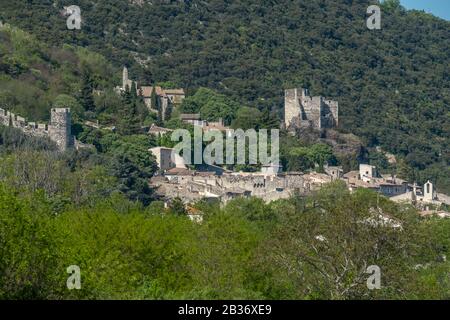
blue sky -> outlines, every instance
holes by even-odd
[[[424,10],[425,11],[434,14],[434,15],[445,19],[450,21],[450,0],[401,0],[401,3],[405,8],[410,9]]]

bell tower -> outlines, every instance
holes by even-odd
[[[434,186],[430,181],[426,181],[428,182],[424,185],[423,196],[424,194],[424,201],[430,201],[430,202],[434,200],[435,198],[435,193]]]

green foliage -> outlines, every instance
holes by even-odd
[[[19,150],[27,150],[50,151],[56,151],[57,148],[54,142],[53,142],[48,139],[41,138],[31,137],[26,136],[21,130],[15,128],[7,127],[0,125],[0,153],[10,153]]]
[[[123,106],[119,112],[119,118],[117,122],[117,127],[118,133],[124,136],[131,135],[139,134],[140,132],[141,123],[140,118],[138,112],[136,99],[131,96],[129,92],[125,94]]]
[[[139,202],[147,206],[152,199],[153,192],[148,185],[148,180],[156,170],[155,160],[150,154],[148,149],[154,146],[153,141],[146,135],[134,135],[123,137],[116,134],[93,130],[89,132],[83,132],[83,141],[93,144],[97,147],[98,151],[83,150],[60,154],[52,142],[42,139],[26,137],[20,130],[0,126],[0,176],[2,181],[6,182],[16,190],[27,193],[43,190],[50,196],[57,198],[55,206],[86,205],[93,203],[116,192],[121,192],[130,200]]]
[[[369,158],[369,164],[370,164],[377,167],[378,170],[383,171],[387,170],[390,166],[387,157],[382,153],[374,150],[370,153]]]
[[[21,30],[6,25],[0,29],[0,56],[0,106],[26,117],[31,121],[48,120],[49,114],[49,105],[56,103],[60,105],[67,102],[74,107],[75,115],[74,120],[78,122],[83,115],[78,106],[72,99],[68,100],[68,96],[76,97],[85,110],[95,111],[96,106],[92,94],[92,89],[99,88],[112,87],[111,81],[114,77],[115,72],[103,57],[86,49],[67,45],[60,47],[51,48],[45,43],[38,41],[31,35]]]
[[[28,201],[18,199],[10,190],[6,189],[4,185],[0,185],[0,299],[43,299],[52,297],[51,292],[58,286],[57,277],[52,268],[58,267],[58,252],[54,250],[56,248],[55,229],[50,218],[45,211],[38,210]]]
[[[265,108],[262,112],[259,121],[259,128],[268,130],[271,129],[278,129],[280,126],[280,121],[278,117],[268,108]]]
[[[288,164],[288,171],[304,171],[308,169],[310,169],[314,167],[314,163],[312,163],[309,152],[308,148],[304,147],[299,147],[297,148],[292,148],[289,153],[287,158]]]
[[[98,148],[104,152],[110,161],[108,166],[113,176],[117,177],[119,181],[119,190],[128,196],[128,198],[134,201],[141,201],[145,206],[149,204],[153,193],[147,182],[156,170],[156,164],[154,158],[150,156],[148,149],[152,146],[151,141],[148,136],[138,135],[127,136],[122,138],[116,134],[108,134],[100,138]]]
[[[242,129],[244,130],[257,128],[259,126],[261,115],[260,111],[258,109],[247,107],[243,107],[238,110],[236,114],[236,118],[232,123],[232,127],[235,129]]]
[[[181,86],[179,86],[172,81],[166,81],[164,82],[159,82],[155,85],[158,86],[159,86],[164,89],[176,89],[180,87]]]
[[[224,95],[216,93],[215,91],[205,88],[199,88],[194,95],[189,97],[184,100],[181,106],[181,111],[184,113],[200,113],[203,120],[216,121],[220,118],[222,118],[226,124],[230,124],[235,115],[235,113],[239,107],[236,103]]]
[[[290,281],[287,291],[296,296],[301,296],[308,299],[395,299],[416,298],[424,292],[417,287],[416,277],[422,274],[414,268],[415,264],[435,259],[438,254],[437,250],[428,251],[430,243],[424,238],[429,234],[424,228],[415,211],[407,208],[400,209],[385,199],[378,199],[376,194],[367,190],[362,190],[352,195],[347,192],[343,183],[326,187],[300,207],[295,208],[295,214],[282,210],[281,224],[267,242],[265,250],[277,250],[277,255],[268,255],[263,259],[269,272],[275,272],[280,275],[280,269],[285,270],[287,278],[282,277],[280,281]],[[369,264],[381,267],[383,283],[381,290],[367,291],[365,270]],[[382,219],[380,214],[390,217],[389,223]],[[439,267],[443,267],[443,263],[437,263]],[[401,226],[394,226],[400,222]]]
[[[381,3],[381,7],[386,10],[388,11],[392,11],[400,9],[404,9],[403,8],[401,5],[401,4],[400,0],[383,0]]]
[[[335,160],[332,149],[330,146],[323,144],[315,144],[309,147],[297,147],[291,148],[286,158],[288,170],[293,171],[304,171],[315,168],[317,164],[319,170],[323,170],[323,166],[328,163],[331,165],[334,164]]]
[[[182,199],[178,198],[176,198],[171,201],[169,208],[169,212],[174,215],[181,216],[186,216],[187,214],[184,203],[183,203]]]
[[[278,127],[283,88],[303,86],[339,101],[341,108],[341,128],[362,137],[368,147],[380,146],[400,157],[396,169],[401,177],[421,183],[431,178],[441,190],[450,190],[449,150],[449,46],[449,22],[403,9],[398,0],[383,1],[383,26],[381,32],[367,32],[364,19],[368,1],[268,1],[252,0],[227,2],[165,1],[140,6],[128,1],[107,0],[96,3],[80,0],[85,26],[77,33],[68,32],[59,5],[44,7],[36,1],[11,1],[3,3],[0,18],[27,31],[4,25],[0,30],[0,106],[26,117],[31,121],[48,120],[50,104],[73,108],[77,139],[94,145],[97,150],[58,154],[50,141],[27,137],[17,130],[0,126],[0,299],[405,299],[450,299],[449,269],[450,225],[447,220],[420,218],[410,206],[397,205],[366,189],[349,194],[343,184],[329,185],[314,196],[295,196],[268,205],[257,199],[235,199],[222,208],[217,204],[198,203],[195,208],[205,214],[203,223],[191,223],[179,199],[168,209],[154,199],[147,181],[157,169],[148,151],[156,142],[140,133],[140,126],[151,118],[133,88],[121,98],[112,89],[119,81],[120,67],[125,63],[140,82],[158,83],[165,88],[182,87],[196,91],[180,107],[182,113],[200,113],[203,119],[215,121],[222,117],[228,126],[256,129]],[[337,161],[329,145],[282,136],[281,157],[288,170],[303,171]],[[369,263],[382,268],[382,290],[367,291],[364,272]],[[68,265],[80,265],[82,272],[82,290],[68,291],[66,285]],[[84,127],[85,116],[118,128],[117,133]],[[384,156],[370,152],[369,161],[383,169],[386,165]],[[400,224],[401,228],[380,222],[380,215]],[[190,127],[171,119],[166,125],[171,128]],[[167,136],[159,140],[160,145],[171,145]],[[234,169],[257,170],[250,166]],[[138,63],[145,58],[147,68]]]
[[[269,205],[258,199],[235,199],[222,208],[213,204],[200,203],[195,206],[206,214],[203,223],[194,223],[182,215],[164,209],[162,203],[156,203],[145,210],[141,206],[128,202],[118,194],[105,196],[86,206],[66,207],[55,215],[51,209],[56,199],[40,191],[19,194],[3,182],[0,187],[0,299],[355,299],[448,299],[450,293],[449,264],[443,257],[449,254],[449,224],[447,220],[421,219],[412,208],[397,205],[371,191],[363,190],[350,195],[342,184],[329,185],[315,195],[278,201]],[[365,269],[370,264],[380,265],[382,272],[382,289],[373,291],[367,290]],[[66,290],[67,276],[66,267],[77,264],[81,269],[81,290]],[[380,219],[380,213],[388,216],[390,223]]]
[[[95,106],[93,94],[94,86],[90,73],[87,69],[86,69],[82,71],[82,89],[80,97],[80,101],[85,111],[93,111],[95,110]]]
[[[245,130],[250,129],[257,129],[255,130],[264,129],[268,130],[273,129],[278,129],[280,126],[280,122],[277,116],[273,113],[267,108],[262,111],[262,112],[255,108],[247,107],[241,107],[236,113],[235,119],[232,123],[232,127],[236,129],[241,129]]]
[[[269,227],[276,222],[277,218],[276,214],[270,207],[266,205],[262,199],[254,198],[247,199],[236,199],[229,202],[224,210],[225,213],[234,216],[240,217],[252,222],[255,222],[264,228]]]
[[[61,94],[56,97],[54,101],[53,106],[55,108],[70,108],[71,110],[72,121],[75,123],[79,122],[80,120],[84,118],[84,112],[83,108],[77,100],[73,97],[65,94]]]

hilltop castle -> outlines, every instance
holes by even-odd
[[[31,122],[27,122],[26,119],[15,114],[0,108],[0,124],[20,129],[26,135],[38,137],[47,137],[55,143],[60,151],[65,151],[74,147],[75,147],[75,140],[71,133],[71,114],[69,108],[51,108],[51,120],[49,124]]]
[[[285,124],[286,129],[310,127],[317,129],[326,129],[338,127],[339,106],[337,101],[329,100],[321,96],[317,96],[313,97],[309,95],[309,89],[296,88],[285,90]]]
[[[160,111],[162,120],[165,121],[170,111],[172,105],[180,105],[185,98],[185,94],[184,89],[164,89],[159,86],[138,86],[138,82],[129,79],[129,74],[128,69],[124,66],[122,74],[122,87],[116,88],[118,92],[123,92],[132,88],[134,83],[137,91],[137,95],[143,98],[145,104],[150,111],[157,113]],[[154,94],[156,95],[156,99],[152,99]],[[157,105],[153,105],[154,102]]]

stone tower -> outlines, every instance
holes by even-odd
[[[129,79],[129,74],[128,70],[126,66],[125,65],[123,69],[122,81],[122,83],[123,81],[121,90],[124,91],[128,88],[131,92],[131,90],[134,82],[136,84],[136,88],[137,90],[138,83]]]
[[[332,128],[337,127],[338,123],[339,109],[337,101],[327,100],[321,96],[310,96],[308,89],[300,88],[293,89],[287,89],[285,92],[285,128],[296,127],[311,127],[317,129]]]
[[[285,91],[285,127],[288,128],[290,127],[295,118],[299,118],[300,116],[300,107],[299,100],[298,89],[288,89],[286,90]]]
[[[432,202],[435,198],[435,193],[434,186],[430,181],[426,181],[428,182],[424,185],[423,191],[424,201]]]
[[[123,71],[123,77],[122,82],[123,80],[122,89],[125,90],[126,90],[127,85],[129,85],[129,78],[128,71],[127,67],[124,66]]]
[[[49,127],[49,138],[56,143],[60,151],[66,151],[66,150],[74,147],[74,139],[71,133],[71,114],[69,108],[52,108],[51,111],[51,121]]]

